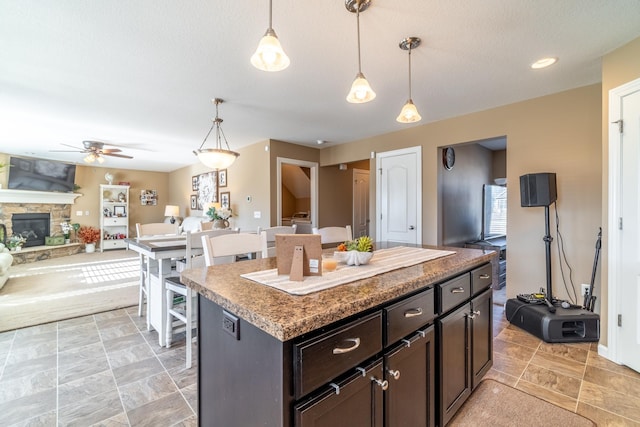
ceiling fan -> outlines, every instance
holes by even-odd
[[[60,144],[69,147],[74,148],[74,150],[50,150],[53,152],[78,152],[87,154],[83,160],[87,163],[92,163],[96,161],[102,164],[105,160],[103,156],[109,156],[130,159],[134,157],[122,154],[117,154],[123,151],[117,148],[104,148],[105,143],[97,141],[89,141],[87,140],[82,142],[84,148],[72,146],[67,144]]]

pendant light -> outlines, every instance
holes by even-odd
[[[239,155],[239,154],[230,150],[229,145],[223,132],[221,126],[222,120],[218,114],[218,105],[224,102],[222,99],[216,98],[212,101],[216,106],[216,116],[211,127],[205,137],[199,149],[194,151],[194,153],[203,164],[215,170],[225,169],[233,163]],[[215,148],[203,149],[203,147],[215,126],[216,132],[216,144]],[[223,138],[227,149],[222,149],[222,140]]]
[[[421,117],[417,110],[417,109],[412,100],[411,93],[411,51],[419,46],[421,42],[421,39],[417,37],[409,37],[402,40],[398,46],[403,50],[408,50],[409,64],[408,71],[409,69],[409,98],[396,119],[399,123],[412,123],[420,121]]]
[[[377,96],[371,88],[369,84],[361,70],[360,30],[359,17],[360,12],[364,12],[369,6],[372,0],[345,0],[345,6],[349,12],[356,13],[357,23],[358,64],[358,72],[351,87],[350,91],[346,98],[347,101],[351,103],[364,103],[372,100]]]
[[[290,64],[290,60],[284,51],[272,26],[272,0],[269,0],[269,26],[261,40],[254,54],[252,55],[251,60],[252,65],[257,68],[264,71],[276,72],[286,69]]]

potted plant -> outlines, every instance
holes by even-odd
[[[26,238],[20,235],[12,235],[7,241],[6,245],[9,249],[11,251],[20,251],[22,247],[26,242]]]
[[[363,265],[368,263],[373,256],[373,244],[372,239],[368,236],[362,236],[358,238],[338,245],[338,249],[334,254],[335,258],[346,263],[348,265]]]
[[[224,229],[229,227],[228,219],[232,216],[232,210],[228,208],[224,207],[216,209],[213,205],[207,212],[206,215],[209,216],[214,223],[213,228],[216,229]]]
[[[60,224],[64,235],[65,240],[65,244],[69,244],[70,242],[70,232],[72,227],[71,226],[68,222],[65,221]]]
[[[78,231],[78,236],[81,242],[85,244],[85,248],[87,253],[95,252],[95,245],[100,238],[100,230],[96,228],[89,226],[81,226]]]

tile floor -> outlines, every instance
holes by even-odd
[[[184,341],[169,349],[158,348],[156,332],[147,332],[143,320],[137,317],[137,307],[124,309],[28,328],[0,333],[0,426],[197,426],[197,363],[190,371],[184,368]],[[500,381],[592,419],[600,426],[640,426],[640,374],[598,356],[595,345],[589,343],[567,344],[548,344],[511,325],[503,318],[503,291],[496,291],[494,310],[494,366],[486,376]]]

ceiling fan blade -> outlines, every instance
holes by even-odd
[[[133,157],[132,156],[124,155],[125,154],[108,153],[104,152],[103,155],[108,156],[124,158],[129,159],[133,159]]]
[[[77,152],[82,153],[85,151],[77,150],[49,150],[49,152]]]
[[[101,152],[101,153],[105,154],[121,152],[123,150],[121,150],[117,148],[107,148],[109,149],[104,149],[100,150]]]

